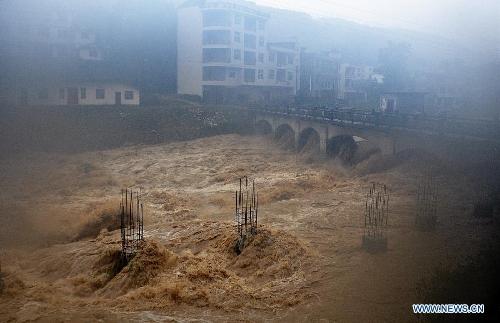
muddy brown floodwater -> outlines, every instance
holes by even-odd
[[[207,321],[220,322],[276,320],[286,322],[325,321],[354,322],[399,322],[417,320],[411,313],[411,303],[419,303],[416,285],[438,265],[453,265],[479,248],[480,236],[488,234],[488,226],[483,223],[470,227],[472,200],[462,177],[442,172],[438,176],[442,196],[439,208],[439,224],[436,232],[419,232],[414,229],[414,211],[417,175],[427,167],[417,160],[405,159],[384,170],[374,167],[384,163],[377,156],[348,169],[331,160],[319,160],[285,151],[268,139],[249,136],[225,135],[183,142],[151,146],[134,146],[104,151],[68,155],[62,154],[20,156],[2,160],[0,254],[5,289],[0,298],[0,321],[121,321]],[[119,237],[114,220],[120,189],[127,186],[141,188],[144,194],[146,220],[145,241],[139,253],[125,268],[118,268]],[[391,193],[387,253],[369,254],[361,249],[362,223],[366,191],[373,181],[387,183]],[[239,256],[234,253],[233,199],[238,177],[247,175],[255,179],[260,198],[260,232]]]

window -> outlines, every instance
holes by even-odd
[[[255,33],[257,26],[257,19],[253,17],[247,16],[244,19],[244,26],[245,30],[254,31]]]
[[[293,64],[294,58],[293,60],[293,55],[289,54],[288,56],[287,54],[287,63],[289,64]]]
[[[282,82],[286,81],[286,74],[285,69],[278,69],[276,75],[276,77],[277,81]]]
[[[355,71],[354,67],[347,67],[345,71],[345,76],[348,77],[354,77]]]
[[[258,20],[258,29],[260,30],[264,30],[265,24],[266,23],[262,20]]]
[[[245,33],[244,36],[244,47],[247,48],[256,49],[256,36],[251,34]]]
[[[293,80],[293,73],[291,72],[287,72],[287,80],[289,81]]]
[[[229,78],[233,78],[232,79],[236,78],[236,72],[234,71],[229,71],[229,75],[228,73]]]
[[[207,67],[203,67],[203,80],[206,81],[224,81],[226,76],[226,71],[225,67],[213,66],[209,66]]]
[[[259,69],[258,72],[258,79],[264,79],[264,71],[261,69]]]
[[[96,48],[90,48],[89,51],[89,55],[90,57],[94,57],[94,58],[98,57],[98,52]]]
[[[203,14],[203,25],[204,27],[213,26],[230,26],[231,24],[231,18],[228,11],[222,10],[206,10]]]
[[[259,53],[258,56],[258,60],[260,63],[264,63],[264,55],[263,53]]]
[[[244,69],[244,81],[247,82],[255,82],[255,69]]]
[[[287,64],[287,54],[282,52],[277,52],[277,59],[276,57],[277,65],[279,66],[283,66]]]
[[[38,99],[44,100],[48,99],[48,90],[47,88],[43,88],[38,91]]]
[[[244,64],[247,65],[256,65],[256,53],[252,51],[244,51]]]
[[[268,56],[269,62],[274,62],[275,60],[275,54],[274,52],[270,52]]]
[[[134,98],[134,92],[129,90],[130,91],[125,91],[124,96],[125,100],[133,100]]]
[[[96,89],[96,99],[104,99],[105,97],[105,90],[103,89]]]
[[[271,79],[275,79],[275,70],[272,69],[268,71],[268,78]]]
[[[82,99],[86,99],[86,88],[80,88],[80,98]]]
[[[240,43],[240,32],[235,32],[234,35],[234,41]]]
[[[59,91],[59,99],[63,100],[64,98],[65,100],[65,90],[64,88],[60,88]]]
[[[237,14],[234,16],[234,23],[238,25],[242,24],[241,23],[241,15]]]
[[[203,32],[203,44],[206,45],[221,44],[225,45],[230,43],[230,31],[226,30],[207,30]]]
[[[227,48],[204,48],[203,51],[203,62],[206,63],[212,62],[215,63],[230,63],[231,61],[231,49]]]
[[[264,47],[265,41],[264,42],[264,37],[259,37],[259,45],[260,47]]]
[[[233,55],[234,59],[237,60],[241,60],[241,50],[237,49],[235,49]]]

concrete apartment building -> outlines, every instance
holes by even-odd
[[[295,42],[270,42],[267,38],[266,26],[270,16],[258,8],[254,3],[235,0],[201,0],[197,1],[188,1],[178,8],[178,35],[177,39],[178,53],[177,57],[178,63],[178,94],[200,96],[205,102],[218,103],[244,103],[261,102],[265,103],[291,101],[298,91],[299,58],[300,54],[298,46]]]
[[[58,11],[43,12],[44,8],[24,5],[15,1],[4,1],[0,7],[0,59],[2,63],[0,86],[0,102],[17,105],[138,105],[140,101],[140,93],[134,86],[105,75],[105,55],[96,43],[96,35],[91,31],[83,28],[75,22],[70,12],[62,8]]]
[[[367,93],[363,86],[369,82],[383,83],[383,76],[374,72],[374,68],[369,66],[361,66],[349,64],[340,64],[339,69],[339,80],[338,85],[337,98],[344,101],[347,105],[352,107],[365,105],[367,101]]]
[[[314,52],[308,52],[303,49],[300,56],[300,93],[301,98],[329,103],[334,103],[337,96],[339,77],[339,65],[340,55],[335,52],[322,52],[318,53]]]

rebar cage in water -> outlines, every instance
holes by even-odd
[[[247,176],[239,179],[239,189],[235,193],[235,222],[238,236],[241,242],[245,239],[248,234],[256,234],[258,225],[258,208],[259,204],[258,199],[258,194],[255,189],[255,181],[253,180],[250,188]]]
[[[389,204],[389,191],[386,185],[377,183],[372,183],[372,185],[367,193],[365,205],[364,224],[364,238],[374,239],[385,238],[386,230],[388,224]]]
[[[416,204],[417,211],[416,215],[417,221],[422,218],[437,218],[438,192],[438,187],[437,182],[433,176],[428,174],[421,177],[419,183],[418,183]]]
[[[0,262],[0,294],[2,294],[5,287],[5,284],[3,279],[3,275],[1,263],[1,259]]]
[[[121,239],[122,241],[122,256],[128,259],[136,253],[139,242],[144,240],[144,216],[143,205],[141,201],[141,193],[130,189],[122,189],[121,193],[120,214]]]

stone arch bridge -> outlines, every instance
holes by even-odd
[[[255,127],[261,132],[274,135],[276,137],[286,135],[293,139],[294,148],[300,150],[304,143],[311,139],[317,143],[319,151],[334,156],[347,146],[368,151],[379,152],[384,155],[391,155],[410,150],[417,150],[440,158],[449,159],[459,158],[463,160],[484,156],[491,159],[491,152],[499,149],[492,147],[499,147],[498,143],[478,138],[450,135],[437,131],[428,131],[420,129],[408,129],[384,125],[382,126],[368,123],[337,120],[331,120],[298,115],[261,111],[255,111],[254,116]]]
[[[336,125],[324,122],[320,122],[315,120],[307,120],[286,116],[280,116],[259,113],[255,115],[255,125],[259,132],[267,134],[272,134],[276,137],[281,137],[285,135],[293,138],[294,148],[300,150],[305,143],[312,139],[318,144],[318,148],[322,153],[334,154],[339,144],[346,145],[356,145],[378,150],[383,154],[392,154],[396,152],[396,143],[393,136],[385,132],[369,130],[355,127]]]

